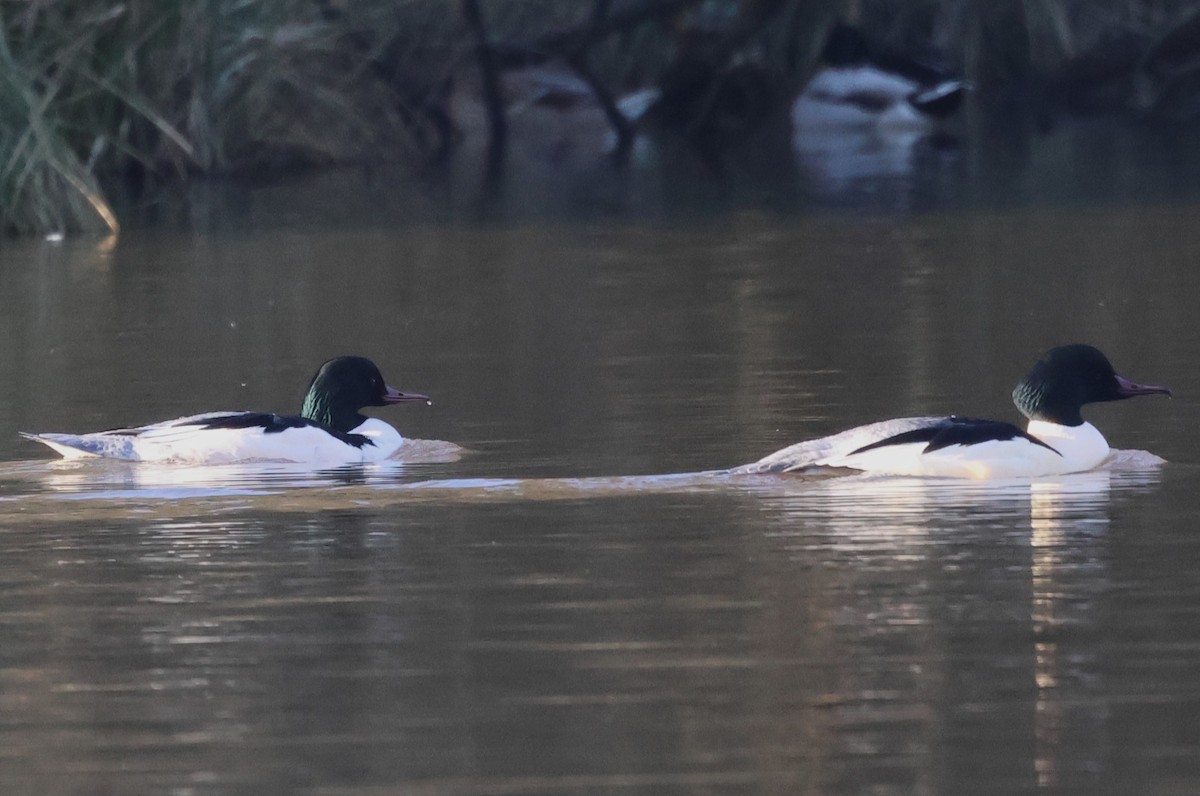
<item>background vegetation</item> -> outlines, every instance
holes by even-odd
[[[938,57],[976,82],[983,100],[1017,106],[1130,112],[1155,118],[1188,119],[1200,113],[1200,15],[1183,0],[1025,0],[1019,3],[966,0],[586,0],[355,0],[0,0],[0,224],[11,233],[117,228],[107,196],[193,175],[237,173],[380,159],[416,160],[452,157],[459,133],[451,95],[473,82],[481,40],[495,57],[497,71],[557,56],[566,59],[611,93],[664,84],[686,56],[716,74],[751,62],[787,97],[810,73],[826,29],[837,18],[854,21],[890,48]],[[471,5],[481,14],[480,30],[463,24]]]

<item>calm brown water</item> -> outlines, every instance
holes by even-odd
[[[0,278],[0,788],[7,793],[381,793],[1180,794],[1200,790],[1200,436],[1200,352],[1195,344],[1200,288],[1200,204],[1178,187],[1179,173],[1136,159],[1145,149],[1125,141],[1112,164],[1098,159],[1079,195],[1039,170],[1073,168],[1045,151],[1015,174],[990,161],[947,183],[879,183],[921,201],[855,204],[864,183],[814,206],[738,198],[687,213],[534,209],[438,212],[414,198],[378,203],[372,183],[341,174],[315,194],[275,187],[240,188],[188,219],[130,228],[118,241],[4,242]],[[911,480],[805,480],[686,475],[750,461],[792,442],[884,417],[952,411],[1015,420],[1007,393],[1038,353],[1068,340],[1100,345],[1128,377],[1170,384],[1178,397],[1091,408],[1089,416],[1118,448],[1151,450],[1171,461],[1162,469],[993,485]],[[296,410],[309,375],[325,357],[354,352],[375,358],[392,384],[431,393],[435,405],[381,411],[410,437],[457,442],[472,453],[387,468],[312,475],[280,468],[179,469],[51,462],[16,430],[91,430],[215,409]],[[992,173],[1009,175],[997,198],[985,203]]]

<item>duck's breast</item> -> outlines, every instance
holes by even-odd
[[[1063,456],[1065,472],[1082,472],[1096,468],[1109,458],[1111,449],[1102,433],[1087,421],[1077,426],[1066,426],[1037,420],[1029,422],[1027,429],[1028,433],[1058,450]]]
[[[364,422],[354,429],[351,434],[364,436],[370,443],[363,447],[363,460],[368,462],[379,461],[392,457],[404,443],[404,438],[394,427],[384,421],[374,418],[369,418]]]

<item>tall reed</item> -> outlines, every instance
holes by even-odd
[[[376,54],[348,43],[346,26],[321,19],[314,3],[300,0],[130,0],[117,4],[102,0],[45,0],[24,3],[0,2],[0,228],[20,232],[89,230],[117,225],[100,185],[136,174],[162,178],[357,159],[381,154],[402,158],[413,147],[401,103],[388,83],[367,74],[366,63]],[[378,10],[390,4],[381,2],[364,4]]]

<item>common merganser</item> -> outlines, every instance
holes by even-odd
[[[205,413],[150,425],[83,434],[21,432],[21,436],[45,444],[66,458],[98,457],[138,461],[213,464],[260,461],[305,463],[333,467],[347,464],[382,461],[395,453],[405,439],[387,422],[359,414],[362,407],[430,400],[426,395],[399,391],[387,385],[375,363],[363,357],[344,356],[326,361],[312,379],[299,417],[247,411]]]
[[[839,24],[831,31],[821,56],[824,65],[813,77],[794,102],[791,113],[795,129],[871,127],[898,129],[924,128],[934,119],[948,116],[959,107],[969,83],[952,78],[937,68],[908,59],[896,57],[872,59],[865,39],[856,28]]]
[[[1117,374],[1104,354],[1090,345],[1074,344],[1054,348],[1038,361],[1013,391],[1014,404],[1029,420],[1026,431],[1006,422],[952,416],[905,418],[879,422],[787,447],[754,463],[733,469],[733,473],[769,473],[796,472],[818,467],[846,468],[885,475],[957,477],[983,479],[1045,476],[1087,471],[1097,467],[1111,454],[1103,434],[1081,417],[1081,407],[1089,403],[1113,401],[1149,394],[1172,395],[1167,387],[1137,384]]]

